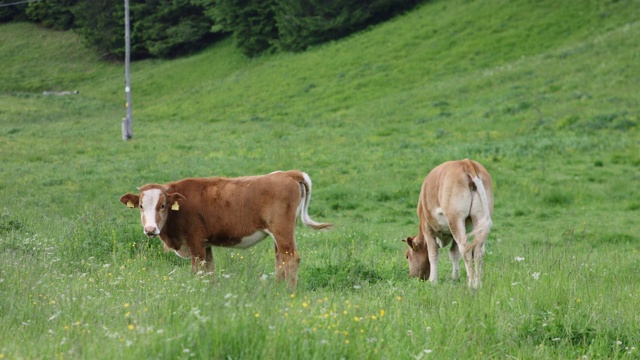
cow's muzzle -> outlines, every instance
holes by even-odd
[[[154,238],[158,236],[158,232],[156,227],[152,226],[147,226],[145,227],[144,228],[144,233],[150,238]]]

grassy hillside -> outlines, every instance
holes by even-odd
[[[145,61],[132,64],[134,140],[122,142],[119,122],[125,114],[123,65],[103,62],[73,34],[49,31],[29,24],[1,24],[0,29],[0,280],[0,358],[369,358],[580,358],[637,358],[640,285],[637,220],[640,213],[639,68],[640,2],[468,1],[431,1],[412,12],[353,36],[297,54],[279,54],[246,60],[228,39],[194,56],[170,61]],[[160,243],[142,236],[137,214],[118,203],[119,196],[149,182],[164,182],[190,176],[257,174],[296,167],[310,173],[314,185],[310,212],[316,220],[336,223],[335,230],[320,233],[298,227],[297,238],[302,259],[298,292],[290,294],[273,282],[273,246],[266,240],[248,251],[214,250],[218,284],[211,286],[190,274],[189,263],[162,252]],[[474,293],[448,279],[451,266],[445,250],[441,254],[438,286],[408,279],[402,238],[417,232],[416,204],[421,183],[430,169],[443,161],[467,157],[483,162],[494,178],[496,203],[493,229],[487,245],[485,287]],[[80,90],[76,96],[44,96],[42,91]]]

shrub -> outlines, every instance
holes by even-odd
[[[78,1],[76,0],[60,0],[56,1],[41,1],[30,3],[26,10],[25,9],[26,14],[31,21],[38,22],[46,27],[58,30],[67,30],[71,29],[74,23],[75,17],[73,13],[73,8]]]
[[[330,0],[326,1],[310,0],[276,0],[277,4],[276,11],[276,23],[278,31],[278,45],[282,50],[297,51],[305,50],[308,46],[340,38],[367,27],[385,20],[400,12],[414,7],[419,1],[415,0],[406,1],[388,0]]]
[[[255,56],[271,48],[278,36],[275,24],[275,15],[273,10],[274,4],[273,0],[261,1],[263,0],[201,0],[207,8],[206,12],[215,24],[211,30],[231,33],[241,51],[248,56]]]

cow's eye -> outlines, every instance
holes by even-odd
[[[143,208],[142,203],[141,205],[140,203],[139,207],[142,211]]]
[[[165,204],[162,204],[161,207],[161,209],[165,209]]]

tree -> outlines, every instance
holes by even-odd
[[[124,55],[124,3],[120,1],[108,0],[82,0],[73,9],[75,20],[75,25],[79,33],[83,36],[87,43],[99,50],[105,58],[115,57],[122,58]],[[144,49],[139,46],[132,46],[131,53],[144,53]],[[134,40],[134,36],[132,35],[132,44],[137,44],[140,42]]]
[[[25,12],[26,7],[27,9],[27,4],[17,4],[13,5],[5,6],[0,7],[0,23],[4,22],[17,21],[23,21],[27,19]],[[0,5],[5,4],[11,4],[16,2],[16,0],[0,0]]]
[[[66,30],[71,29],[74,23],[75,19],[73,12],[73,8],[79,0],[40,0],[42,1],[33,2],[29,4],[25,11],[28,18],[32,21],[42,24],[43,26],[57,30]]]
[[[276,0],[276,20],[279,38],[278,45],[282,50],[297,51],[305,50],[308,46],[340,38],[390,18],[400,12],[414,7],[420,0]]]
[[[204,6],[197,1],[187,0],[132,0],[130,6],[131,32],[131,55],[134,60],[147,57],[171,57],[193,51],[201,48],[209,43],[213,37],[211,33],[212,21],[204,13]],[[122,57],[124,53],[124,7],[122,1],[106,0],[85,0],[79,2],[74,8],[75,24],[80,34],[86,39],[88,43],[101,51],[105,57]]]
[[[249,56],[255,56],[273,47],[277,40],[278,34],[275,22],[275,15],[274,10],[275,0],[200,0],[207,8],[206,14],[212,19],[214,24],[213,31],[231,33],[235,40],[237,45],[243,53]]]
[[[139,2],[132,7],[132,18],[134,22],[134,32],[141,41],[144,47],[149,54],[155,57],[171,57],[196,50],[207,44],[213,37],[211,31],[213,21],[204,14],[204,7],[196,1],[186,0],[153,0]]]

